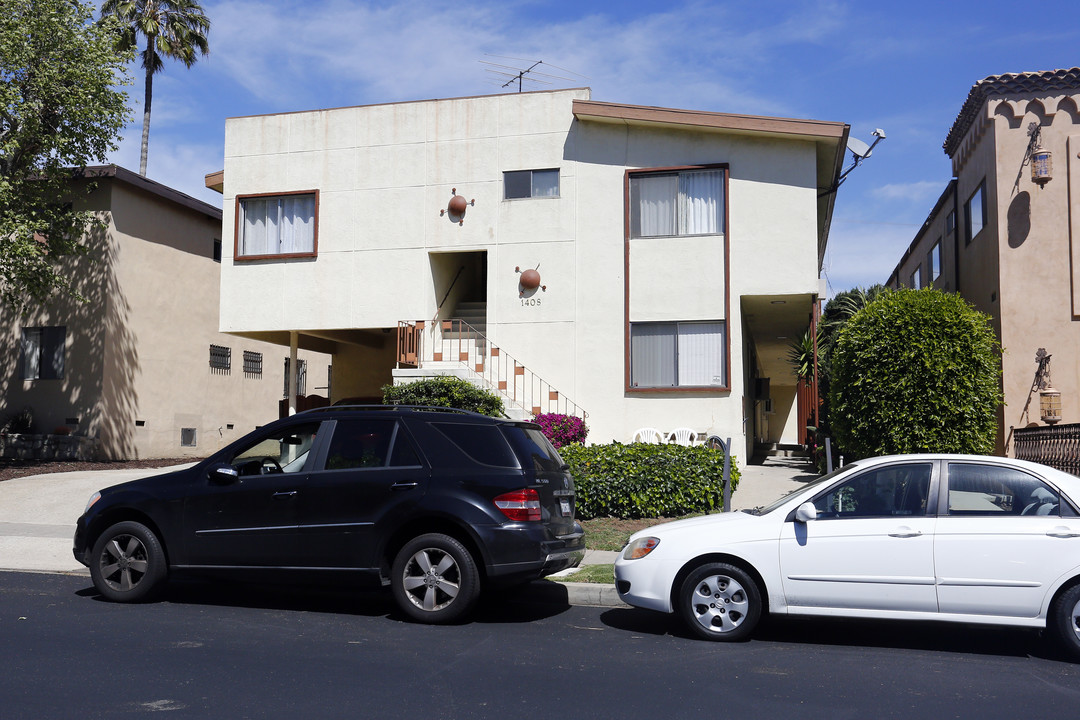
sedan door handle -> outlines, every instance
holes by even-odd
[[[293,490],[289,491],[283,491],[275,492],[272,497],[275,498],[290,498],[296,495],[298,491]]]
[[[1075,538],[1080,537],[1080,533],[1071,531],[1068,527],[1059,526],[1046,533],[1049,537],[1062,538]]]
[[[415,482],[408,482],[406,483],[396,483],[392,485],[390,489],[394,491],[403,490],[409,490],[413,489],[417,487],[419,483]]]
[[[894,532],[888,533],[889,537],[903,538],[918,537],[922,535],[922,531],[913,530],[903,525],[902,527],[898,528]]]

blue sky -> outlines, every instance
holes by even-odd
[[[888,137],[840,188],[824,270],[831,293],[885,281],[951,176],[949,160],[940,147],[972,84],[989,75],[1080,66],[1080,2],[1060,0],[1031,4],[965,0],[888,2],[644,1],[476,0],[470,3],[333,0],[205,0],[202,4],[211,22],[210,53],[189,70],[173,61],[155,78],[148,176],[220,207],[222,196],[204,188],[203,175],[223,168],[224,123],[227,117],[378,103],[506,92],[481,61],[518,65],[534,59],[577,74],[548,69],[573,80],[545,87],[590,86],[594,100],[714,111],[849,122],[852,136],[871,142],[874,128],[884,128]],[[138,171],[142,109],[142,68],[133,67],[133,85],[129,87],[134,119],[111,161]]]

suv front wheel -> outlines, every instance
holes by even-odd
[[[391,585],[395,600],[403,612],[415,621],[432,624],[454,622],[473,608],[479,593],[479,577],[475,561],[469,551],[457,540],[445,534],[432,533],[419,536],[405,544],[397,554],[392,567]]]

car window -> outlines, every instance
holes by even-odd
[[[431,423],[434,427],[474,461],[481,464],[497,467],[510,468],[518,468],[518,459],[497,426],[465,423]]]
[[[242,447],[227,460],[242,476],[298,472],[303,469],[319,428],[319,422],[281,428],[271,433],[260,436]]]
[[[904,516],[924,516],[926,512],[928,494],[933,465],[929,463],[906,463],[873,468],[856,476],[819,496],[813,501],[820,519]]]
[[[338,420],[329,444],[324,469],[331,470],[383,467],[387,465],[396,423],[393,419],[360,418]]]
[[[988,516],[1029,515],[1060,515],[1060,497],[1055,490],[1036,477],[1018,469],[995,465],[968,463],[948,463],[948,515],[984,515]]]
[[[539,429],[516,426],[508,426],[503,429],[511,444],[518,452],[519,456],[527,463],[531,463],[537,471],[559,471],[563,469],[564,462],[557,451]]]

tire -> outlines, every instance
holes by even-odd
[[[391,585],[394,598],[400,609],[414,621],[430,624],[450,623],[464,616],[474,607],[479,594],[479,577],[475,561],[469,551],[457,540],[447,535],[434,533],[419,536],[405,544],[398,553],[392,565]]]
[[[755,581],[741,569],[726,563],[709,563],[696,568],[687,576],[678,590],[677,601],[677,611],[689,629],[701,638],[708,640],[734,642],[748,638],[760,620],[762,609],[761,593]]]
[[[1075,584],[1057,597],[1051,606],[1047,622],[1048,627],[1059,644],[1071,657],[1075,661],[1080,661],[1080,584]]]
[[[95,542],[91,556],[90,571],[95,588],[106,598],[115,602],[131,603],[149,599],[163,585],[167,575],[167,567],[164,551],[159,540],[149,528],[137,522],[125,521],[109,527]]]

